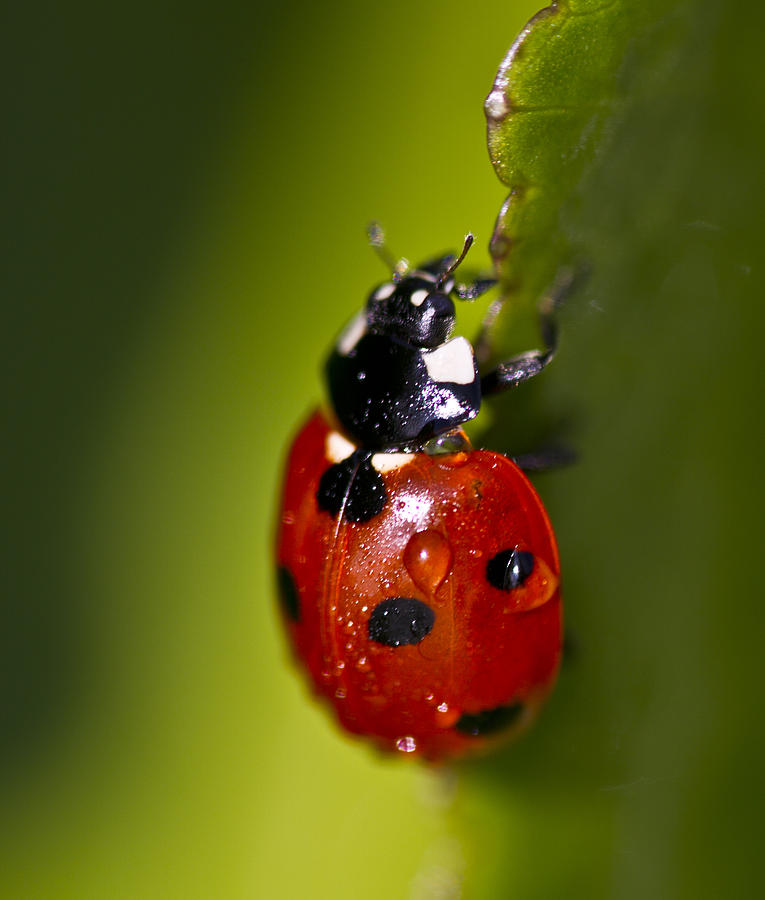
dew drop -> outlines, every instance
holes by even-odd
[[[453,561],[453,552],[447,539],[439,532],[433,529],[427,529],[416,533],[409,540],[403,554],[404,564],[416,586],[428,595],[434,594],[449,574]]]
[[[466,433],[461,429],[454,430],[440,435],[425,442],[422,448],[425,453],[435,458],[437,462],[447,462],[447,465],[463,465],[472,448]]]
[[[399,752],[408,753],[414,752],[417,748],[416,740],[411,736],[408,736],[397,739],[395,746]]]

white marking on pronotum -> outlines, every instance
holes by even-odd
[[[423,352],[422,357],[424,361],[429,375],[434,381],[464,384],[472,383],[475,378],[475,368],[473,351],[471,345],[465,337],[457,337],[445,343],[433,350]]]
[[[407,464],[415,458],[415,454],[407,453],[379,453],[372,456],[372,465],[377,471],[381,473],[394,470]]]
[[[430,291],[423,289],[419,289],[421,290],[414,291],[411,296],[410,299],[411,304],[418,308],[422,304],[428,295]]]
[[[325,450],[327,458],[333,463],[338,463],[347,458],[355,451],[356,446],[342,435],[335,431],[331,431],[326,438]]]
[[[396,286],[395,282],[390,282],[381,286],[373,295],[373,299],[376,301],[384,300],[391,296],[395,290]]]
[[[347,356],[354,348],[365,332],[367,324],[365,311],[361,311],[350,321],[339,337],[337,343],[337,351],[342,355]]]

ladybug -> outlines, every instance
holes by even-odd
[[[462,426],[478,414],[483,396],[515,386],[540,372],[554,356],[556,341],[552,301],[540,310],[546,347],[509,359],[481,376],[471,342],[451,335],[456,323],[455,300],[475,299],[495,283],[490,279],[459,286],[453,277],[474,239],[468,234],[461,255],[450,254],[409,270],[404,262],[393,266],[393,278],[371,292],[366,304],[342,332],[327,361],[325,371],[331,410],[314,412],[298,433],[289,453],[277,536],[278,578],[282,612],[290,641],[316,692],[328,701],[346,730],[368,738],[381,748],[436,761],[484,750],[527,726],[552,688],[560,664],[562,637],[559,558],[554,533],[539,497],[516,461],[500,453],[472,448]],[[370,237],[381,250],[380,232]]]

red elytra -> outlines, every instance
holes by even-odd
[[[310,418],[293,442],[288,461],[277,542],[284,617],[295,654],[306,670],[315,691],[328,700],[346,730],[372,739],[379,747],[433,760],[462,756],[486,748],[517,733],[529,723],[554,684],[560,662],[562,633],[558,554],[554,534],[540,499],[524,474],[508,457],[490,451],[469,450],[434,456],[421,452],[372,460],[379,464],[387,496],[383,510],[369,521],[351,522],[320,509],[316,496],[321,476],[337,459],[333,444],[339,436],[319,411]],[[487,564],[498,554],[510,549],[533,555],[533,570],[512,590],[502,590],[487,581]],[[414,637],[393,647],[384,642],[386,602],[412,612]]]

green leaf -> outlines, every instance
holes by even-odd
[[[485,104],[489,153],[497,175],[511,190],[498,218],[491,248],[505,294],[513,296],[514,307],[529,307],[552,283],[558,267],[569,261],[574,251],[563,224],[564,209],[574,200],[586,173],[605,152],[610,138],[646,73],[646,44],[654,44],[647,58],[656,56],[657,35],[650,4],[632,4],[618,0],[559,0],[537,13],[520,33],[503,60]]]

